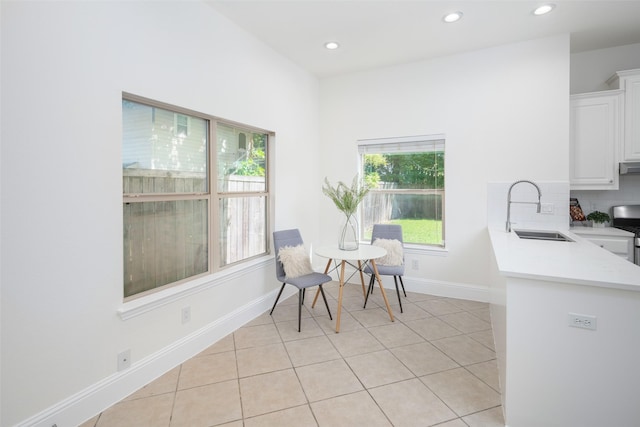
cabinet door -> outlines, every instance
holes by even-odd
[[[621,128],[621,114],[623,95],[621,90],[575,95],[571,96],[570,165],[570,187],[575,190],[604,189],[618,189],[619,176],[618,171],[618,151],[620,146]]]
[[[625,91],[625,122],[624,145],[624,160],[631,161],[635,161],[640,160],[640,69],[636,75],[629,75],[621,78],[621,86]]]
[[[608,237],[599,237],[597,238],[589,236],[588,240],[597,245],[617,255],[633,262],[633,242],[632,238]]]
[[[633,247],[634,239],[632,233],[627,237],[605,231],[608,229],[594,229],[578,227],[571,231],[572,232],[611,252],[632,262],[634,261],[634,245]],[[598,234],[593,233],[598,230]],[[616,230],[619,234],[621,231]]]

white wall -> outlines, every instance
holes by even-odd
[[[569,80],[569,37],[565,35],[503,46],[449,57],[321,80],[322,163],[330,180],[349,180],[357,171],[356,141],[360,139],[433,134],[446,134],[446,237],[448,256],[410,255],[419,260],[420,270],[407,270],[407,282],[414,283],[414,290],[429,292],[446,287],[487,290],[489,281],[490,250],[487,232],[487,185],[489,181],[512,182],[518,179],[568,182]],[[326,240],[335,234],[336,208],[327,200],[323,200],[321,207],[323,222],[321,235]]]
[[[321,176],[317,162],[303,160],[318,158],[318,80],[277,54],[201,2],[1,2],[2,69],[2,193],[1,426],[27,421],[70,426],[95,413],[76,412],[64,422],[56,418],[55,404],[61,412],[80,398],[89,403],[83,411],[98,411],[106,400],[95,395],[97,384],[102,384],[115,402],[159,372],[148,358],[165,353],[191,336],[200,346],[205,344],[205,335],[237,310],[262,299],[277,287],[270,258],[252,270],[209,281],[210,288],[125,321],[116,312],[122,305],[121,92],[125,91],[277,132],[276,169],[276,228],[299,227],[308,241],[318,239],[317,214]],[[116,373],[116,353],[130,347],[134,369],[142,360],[148,363],[126,381]],[[193,320],[182,326],[180,309],[190,305]],[[179,360],[161,357],[165,366]],[[126,385],[110,388],[106,385],[120,382]]]
[[[633,44],[572,54],[570,58],[571,67],[570,76],[571,80],[570,85],[571,94],[591,92],[611,89],[605,82],[618,71],[640,68],[640,43]]]

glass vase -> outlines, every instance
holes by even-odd
[[[346,215],[342,217],[339,229],[340,232],[339,237],[339,249],[344,250],[357,250],[359,247],[358,230],[358,224],[357,220],[354,215]]]

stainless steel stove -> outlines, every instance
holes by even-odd
[[[635,234],[634,243],[634,262],[636,265],[640,265],[640,205],[624,205],[620,206],[614,206],[612,209],[612,226],[621,229],[631,232]]]

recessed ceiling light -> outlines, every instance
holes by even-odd
[[[334,50],[339,48],[339,43],[334,41],[330,41],[325,43],[325,48],[330,50]]]
[[[555,5],[553,4],[547,4],[540,6],[533,11],[533,14],[538,16],[546,14],[550,12],[554,9]]]
[[[443,17],[444,22],[448,23],[452,23],[457,21],[461,19],[463,15],[463,13],[458,11],[458,12],[449,13]]]

